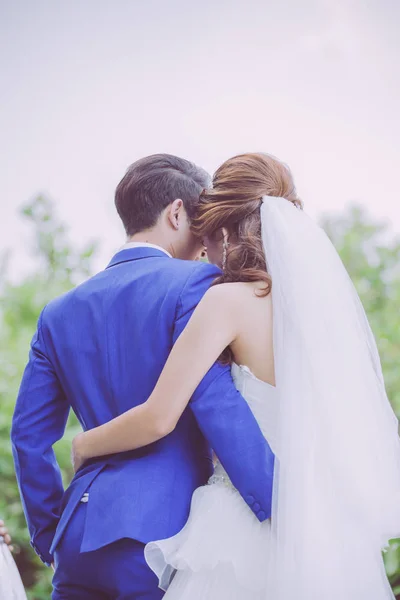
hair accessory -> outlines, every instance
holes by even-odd
[[[226,238],[225,236],[224,238],[223,243],[223,247],[222,266],[222,270],[225,271],[227,259],[227,251],[229,247],[229,243]]]

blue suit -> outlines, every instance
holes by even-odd
[[[211,447],[215,451],[240,493],[261,521],[271,516],[273,456],[247,404],[234,387],[229,367],[216,363],[202,380],[174,431],[165,438],[142,449],[93,460],[78,472],[65,493],[52,447],[63,435],[70,408],[74,411],[85,430],[104,423],[146,400],[152,392],[174,343],[184,328],[196,306],[219,272],[215,265],[172,259],[158,249],[143,247],[123,250],[116,254],[107,269],[47,305],[40,316],[37,330],[32,341],[29,361],[23,377],[13,419],[12,440],[16,471],[33,547],[45,563],[52,563],[54,552],[63,573],[63,544],[66,556],[89,553],[85,558],[107,552],[109,565],[122,540],[132,541],[132,573],[143,545],[150,541],[175,535],[187,521],[192,492],[207,481],[212,472]],[[111,592],[107,598],[158,598],[155,581],[151,581],[154,591],[147,596],[135,595],[131,581],[128,595]],[[82,519],[80,538],[68,539],[69,529],[74,530],[73,519]],[[89,503],[82,505],[83,494],[89,491]],[[71,593],[55,597],[75,598]],[[98,576],[98,590],[104,570]]]

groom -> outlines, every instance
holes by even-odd
[[[144,546],[147,542],[172,536],[180,530],[187,519],[193,490],[206,482],[212,472],[211,447],[216,452],[237,488],[260,521],[270,517],[273,456],[245,401],[235,389],[228,366],[216,363],[201,382],[175,430],[165,438],[142,449],[91,461],[80,470],[65,493],[52,445],[63,436],[70,408],[74,411],[84,429],[98,426],[146,400],[152,391],[174,344],[198,303],[219,272],[215,266],[194,260],[201,250],[201,243],[191,234],[190,225],[202,189],[210,183],[208,175],[192,163],[171,155],[159,154],[139,160],[131,166],[117,187],[115,201],[117,210],[126,230],[128,242],[113,258],[106,269],[68,293],[50,302],[40,316],[20,390],[13,419],[12,438],[16,472],[34,549],[45,563],[55,567],[53,599],[84,600],[155,600],[162,597],[156,578],[144,561]]]

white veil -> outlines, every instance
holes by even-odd
[[[279,409],[272,523],[274,543],[268,571],[269,600],[380,600],[394,598],[384,572],[381,550],[391,538],[400,536],[400,450],[397,421],[386,395],[376,344],[358,295],[337,253],[324,231],[302,211],[284,198],[265,197],[261,206],[263,244],[272,284],[275,370]]]

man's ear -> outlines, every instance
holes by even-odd
[[[172,227],[177,231],[180,227],[181,222],[183,215],[183,201],[180,199],[176,199],[169,205],[167,213],[168,220]]]

